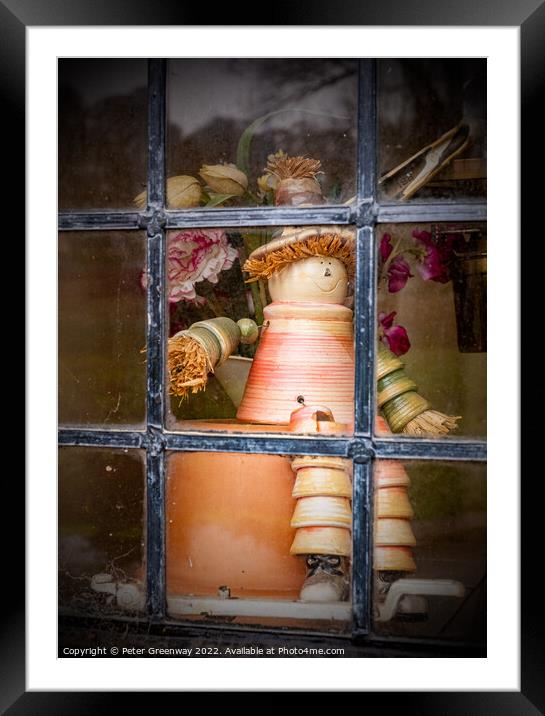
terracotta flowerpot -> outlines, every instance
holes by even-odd
[[[322,495],[323,496],[338,496],[351,499],[352,495],[352,486],[349,476],[345,470],[319,467],[305,467],[297,470],[297,476],[293,490],[293,497],[299,498]]]
[[[416,540],[409,521],[405,519],[394,518],[385,518],[375,520],[374,541],[375,545],[380,546],[416,546]]]
[[[351,554],[352,543],[350,530],[337,527],[304,527],[297,530],[290,552],[294,554],[308,555],[309,554],[318,554],[347,556]]]
[[[416,571],[416,566],[412,554],[412,549],[409,547],[395,546],[378,546],[374,548],[373,567],[374,571]]]
[[[196,452],[172,454],[169,459],[166,499],[167,543],[167,590],[170,595],[217,595],[219,586],[228,586],[235,597],[246,596],[297,599],[305,574],[304,561],[290,555],[290,547],[296,531],[289,526],[296,502],[291,495],[294,477],[289,458],[279,456]]]
[[[349,500],[342,497],[320,496],[313,496],[309,497],[303,497],[298,500],[291,522],[291,527],[298,528],[316,526],[345,527],[349,529],[351,527],[352,515]]]
[[[398,460],[377,460],[375,464],[374,473],[374,483],[375,489],[380,489],[388,487],[404,486],[406,487],[410,485],[410,479],[402,462]]]
[[[264,317],[268,324],[263,331],[249,375],[243,399],[237,413],[237,419],[245,422],[283,424],[289,424],[291,414],[298,406],[297,397],[302,396],[306,404],[327,406],[339,423],[353,423],[354,375],[354,351],[352,325],[352,311],[344,306],[332,304],[276,302],[269,305],[264,309]]]
[[[414,515],[408,496],[407,491],[405,487],[389,487],[376,490],[375,495],[375,514],[377,518],[400,518],[411,519]]]

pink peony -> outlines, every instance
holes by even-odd
[[[168,280],[168,299],[171,304],[183,300],[190,301],[199,305],[205,300],[196,295],[195,284],[204,280],[217,284],[219,272],[230,268],[238,257],[238,253],[229,243],[225,231],[196,229],[181,232],[168,240],[168,262],[167,266]]]

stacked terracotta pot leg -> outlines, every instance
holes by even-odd
[[[297,502],[290,525],[297,530],[290,551],[291,555],[329,555],[341,557],[351,557],[351,524],[352,520],[351,503],[352,489],[349,471],[349,461],[334,457],[322,457],[304,456],[295,458],[292,462],[292,467],[296,474],[296,479],[292,493]]]
[[[410,479],[402,463],[396,460],[377,460],[374,469],[374,550],[373,567],[376,572],[411,572],[417,570],[411,549],[417,544],[409,521],[414,515],[408,495]],[[380,418],[377,421],[377,432],[384,434],[390,432],[385,421]]]

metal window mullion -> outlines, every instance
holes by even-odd
[[[148,279],[147,302],[147,433],[146,473],[147,477],[146,541],[147,549],[147,596],[148,612],[153,619],[163,619],[166,613],[165,560],[165,457],[162,436],[164,427],[165,373],[164,347],[165,343],[165,247],[166,241],[165,232],[160,223],[152,218],[147,227],[147,271]],[[149,63],[148,86],[149,115],[148,138],[148,210],[154,214],[159,214],[164,210],[165,198],[165,127],[166,105],[166,64],[164,60],[151,59]]]
[[[370,459],[358,457],[354,460],[353,469],[353,498],[352,549],[352,611],[353,621],[352,632],[355,637],[368,633],[370,628],[371,599],[372,595],[372,522],[373,518],[372,503],[372,463]]]
[[[363,456],[380,459],[421,460],[470,462],[487,462],[487,444],[485,440],[458,439],[418,439],[401,436],[382,438],[360,436],[341,438],[334,438],[318,436],[262,435],[227,435],[213,432],[201,433],[163,433],[159,436],[140,431],[120,429],[66,428],[59,428],[58,443],[64,446],[101,446],[113,448],[149,448],[154,450],[160,442],[165,449],[175,451],[234,452],[272,454],[300,454],[333,455],[342,457]]]
[[[254,207],[198,209],[187,209],[176,211],[166,211],[166,228],[188,228],[260,226],[313,225],[325,224],[330,225],[340,224],[345,225],[351,223],[355,220],[355,211],[353,207],[342,205],[320,206],[296,207],[286,206]]]
[[[471,202],[465,201],[414,203],[378,205],[369,197],[361,202],[360,209],[348,206],[288,207],[264,207],[196,209],[174,211],[164,210],[167,228],[270,226],[332,224],[346,225],[355,223],[370,224],[374,221],[381,223],[414,223],[487,221],[487,202]],[[149,218],[148,212],[118,211],[97,211],[93,212],[63,212],[58,214],[58,230],[65,231],[108,230],[126,230],[142,228]]]
[[[166,61],[161,59],[150,59],[149,63],[148,78],[148,163],[148,209],[164,210],[165,205],[166,141]]]
[[[457,440],[453,438],[431,439],[417,439],[404,436],[402,437],[392,436],[391,438],[375,439],[373,441],[375,458],[380,459],[403,459],[436,460],[445,461],[449,460],[464,461],[487,461],[487,444],[485,440]]]
[[[142,228],[140,216],[139,212],[129,211],[114,211],[110,212],[106,211],[96,212],[63,212],[58,215],[58,227],[59,231],[74,231],[107,230],[111,231],[122,230],[133,230]]]
[[[350,438],[335,438],[315,436],[295,437],[289,436],[245,435],[205,434],[190,434],[166,433],[164,437],[166,449],[179,451],[234,452],[257,454],[286,455],[329,455],[343,457],[351,457],[354,440]]]
[[[357,230],[356,278],[355,293],[355,420],[355,434],[371,436],[373,432],[376,399],[375,374],[376,312],[376,248],[373,227],[362,227]]]
[[[376,95],[376,61],[371,58],[359,61],[358,93],[357,200],[356,222],[357,226],[355,291],[354,296],[355,320],[354,338],[355,344],[354,443],[352,523],[352,609],[353,619],[352,633],[355,637],[369,632],[371,615],[372,555],[372,540],[371,439],[373,431],[375,400],[374,376],[375,372],[375,323],[376,279],[374,235],[377,154]]]
[[[88,429],[60,428],[58,432],[58,442],[60,445],[75,446],[99,446],[115,448],[143,448],[146,444],[146,433],[138,431],[118,430],[102,430]]]
[[[376,289],[376,253],[374,243],[374,209],[376,192],[377,156],[376,60],[364,59],[359,61],[358,104],[357,190],[357,244],[355,290],[355,434],[371,435],[373,431],[375,392],[374,384]]]
[[[420,203],[416,202],[393,204],[378,204],[376,211],[377,220],[382,223],[402,223],[459,222],[486,221],[487,215],[487,206],[486,201],[466,201],[461,200],[452,202],[442,201]]]
[[[377,158],[377,142],[376,59],[361,59],[359,63],[358,98],[357,180],[357,200],[359,211],[358,227],[365,223],[372,223],[372,212],[376,196]],[[369,210],[371,219],[364,220]]]

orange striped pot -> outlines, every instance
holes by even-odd
[[[303,396],[306,405],[326,405],[339,423],[353,424],[354,376],[354,352],[351,309],[335,304],[284,302],[274,302],[263,309],[266,322],[247,382],[245,392],[237,413],[237,419],[246,422],[278,424],[289,424],[292,411],[299,407],[297,396]]]
[[[409,519],[413,517],[414,513],[410,502],[408,496],[406,488],[402,487],[396,487],[392,488],[386,488],[380,489],[375,492],[375,514],[377,518],[402,518]]]
[[[325,468],[349,471],[352,463],[350,459],[328,456],[297,456],[292,461],[292,469],[297,472],[302,469],[309,467],[316,468]]]
[[[378,546],[416,546],[416,540],[410,524],[408,520],[396,518],[386,518],[384,519],[379,519],[375,521],[374,539],[374,544]]]
[[[351,527],[352,517],[349,500],[341,497],[317,496],[305,497],[298,500],[291,522],[292,528],[297,528],[317,526],[344,527],[348,529]]]
[[[289,554],[296,555],[320,554],[342,556],[351,556],[352,543],[350,530],[336,527],[306,527],[297,529]]]
[[[401,486],[408,487],[410,484],[410,479],[402,462],[395,460],[377,460],[375,464],[374,473],[374,485],[376,489]]]
[[[352,486],[348,475],[345,470],[315,467],[306,467],[298,470],[296,479],[292,494],[294,498],[298,498],[322,495],[323,496],[337,496],[347,498],[352,498]]]
[[[373,563],[373,569],[377,571],[416,571],[416,566],[412,555],[412,551],[411,547],[392,546],[378,546],[374,548]]]

